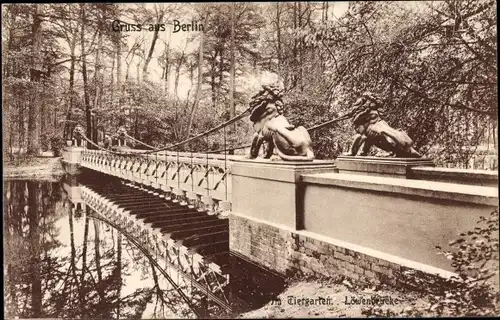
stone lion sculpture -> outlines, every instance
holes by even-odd
[[[85,132],[83,127],[79,124],[77,124],[74,129],[73,132],[73,138],[75,139],[76,145],[77,146],[83,146],[83,142],[82,140],[85,135]]]
[[[263,158],[270,158],[273,154],[275,147],[279,157],[283,160],[290,161],[312,161],[314,158],[314,153],[311,146],[311,140],[309,134],[305,128],[301,126],[297,127],[289,123],[287,119],[283,116],[283,104],[281,91],[276,86],[261,86],[264,88],[253,97],[250,103],[251,111],[250,120],[252,121],[255,132],[253,138],[249,158],[253,159],[257,157],[260,149],[264,142],[268,145]]]
[[[351,111],[353,125],[357,133],[355,137],[348,155],[354,156],[358,155],[367,156],[372,146],[375,146],[385,151],[389,152],[391,156],[398,157],[412,157],[419,158],[423,156],[413,148],[413,142],[405,132],[393,128],[385,121],[380,118],[384,115],[382,108],[382,102],[376,97],[369,93],[365,93],[355,103]]]

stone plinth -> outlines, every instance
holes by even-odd
[[[63,156],[63,162],[62,160],[63,169],[68,173],[72,175],[78,174],[79,173],[81,157],[81,153],[82,153],[84,149],[80,147],[68,147],[62,152]]]
[[[301,229],[302,201],[300,181],[302,174],[313,173],[338,172],[333,161],[316,160],[307,162],[290,162],[261,159],[253,160],[244,159],[232,161],[232,211],[244,215],[261,219],[293,228]]]
[[[374,176],[378,176],[404,178],[411,178],[411,168],[419,166],[434,167],[434,164],[431,159],[417,158],[404,158],[382,157],[356,156],[339,156],[336,160],[336,164],[340,173],[347,173]]]
[[[411,179],[433,181],[455,183],[460,184],[493,187],[498,187],[498,171],[451,168],[423,167],[411,168]]]
[[[63,160],[68,163],[75,164],[79,164],[80,160],[81,154],[84,149],[80,147],[67,147],[63,152]]]

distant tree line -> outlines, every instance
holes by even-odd
[[[287,116],[295,123],[308,127],[342,114],[363,92],[370,91],[384,101],[387,121],[394,127],[407,131],[421,152],[441,163],[467,164],[481,145],[497,151],[497,111],[496,6],[494,1],[450,1],[433,2],[352,2],[345,13],[338,17],[333,14],[338,3],[319,2],[188,4],[121,5],[115,4],[9,4],[3,9],[4,49],[2,53],[4,98],[4,155],[10,156],[22,150],[33,156],[70,136],[73,127],[77,122],[87,128],[87,137],[96,141],[106,133],[114,134],[119,126],[125,125],[132,136],[149,144],[161,146],[181,140],[214,126],[246,108],[249,99],[254,93],[245,88],[246,83],[264,73],[275,74],[286,91]],[[158,30],[146,33],[116,32],[109,26],[116,19],[139,24],[167,24],[181,15],[204,24],[204,32],[188,32],[184,48],[175,47],[167,34]],[[311,133],[319,158],[332,158],[346,150],[354,131],[349,121]],[[229,146],[245,144],[252,129],[247,120],[225,133]],[[185,146],[184,150],[203,150],[224,144],[221,133]],[[191,80],[186,96],[178,94],[183,76]],[[151,66],[154,60],[160,66],[161,80],[151,78]]]

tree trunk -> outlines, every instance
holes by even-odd
[[[216,70],[215,63],[217,56],[217,51],[212,62],[211,69],[211,82],[212,100],[213,108],[217,107],[216,106],[216,91],[215,78]]]
[[[281,79],[281,37],[280,18],[281,13],[280,10],[280,5],[278,1],[276,4],[276,17],[277,37],[277,49],[278,69],[278,78]]]
[[[13,141],[12,134],[11,134],[13,130],[13,121],[9,121],[9,127],[8,144],[8,150],[9,150],[8,154],[10,158],[11,162],[13,159],[13,149],[12,151],[13,145]]]
[[[201,32],[200,39],[199,51],[198,62],[198,76],[196,93],[191,112],[188,125],[186,138],[189,138],[191,133],[192,125],[196,109],[197,109],[201,96],[202,83],[203,77],[203,63],[204,41],[204,32]]]
[[[46,131],[46,125],[45,120],[46,116],[45,111],[45,103],[42,101],[40,105],[40,130],[41,134],[40,137],[40,142],[43,147],[43,145],[47,146],[46,145],[48,138],[45,133]],[[41,147],[41,151],[49,151],[47,150],[43,150]]]
[[[169,96],[169,79],[170,69],[169,48],[169,42],[168,45],[166,43],[165,54],[165,60],[164,79],[164,88],[167,99]]]
[[[139,138],[138,129],[139,125],[139,121],[138,112],[136,108],[134,111],[135,116],[134,127],[134,138],[140,140]]]
[[[37,96],[38,84],[40,82],[40,60],[41,32],[41,27],[42,19],[40,18],[42,6],[38,5],[35,5],[35,13],[33,17],[32,31],[31,35],[33,43],[31,53],[32,54],[31,61],[30,81],[37,83],[37,84],[33,86],[34,93],[33,91],[29,106],[28,123],[28,136],[27,155],[40,155],[40,133],[39,114],[40,110],[39,100]]]
[[[231,9],[231,46],[230,50],[231,58],[231,72],[230,95],[230,109],[229,112],[231,120],[235,115],[235,103],[234,99],[235,81],[235,23],[235,4],[233,1]],[[234,135],[236,135],[236,121],[230,128]],[[234,154],[234,150],[230,150],[230,154]]]
[[[31,282],[32,286],[31,290],[32,316],[34,318],[41,318],[42,306],[41,278],[40,269],[41,265],[40,256],[40,238],[38,206],[40,205],[38,198],[40,191],[40,182],[28,182],[28,208],[31,251],[31,272],[32,280]]]
[[[223,79],[224,65],[224,51],[222,47],[221,47],[220,51],[220,55],[219,70],[219,84],[217,88],[217,97],[220,99],[222,95],[221,92],[222,87],[224,78]],[[231,91],[231,88],[230,89]]]
[[[110,104],[114,109],[114,102],[115,92],[114,81],[115,63],[115,59],[112,59],[111,71],[110,76],[110,91],[111,89],[110,96]]]
[[[20,102],[18,102],[18,107],[19,111],[18,118],[18,132],[19,130],[18,137],[18,157],[20,156],[21,152],[21,148],[25,147],[24,146],[25,136],[25,118],[24,114],[25,108],[24,103]]]
[[[136,82],[139,83],[140,83],[140,66],[141,62],[140,62],[136,64]]]
[[[143,68],[143,80],[145,81],[147,80],[149,75],[148,71],[148,67],[152,57],[157,39],[158,39],[159,30],[160,29],[155,27],[154,34],[153,32],[153,37],[149,52],[145,61]],[[160,23],[163,18],[162,15],[159,20],[158,18],[158,23]]]
[[[122,71],[121,58],[122,60],[121,53],[121,41],[120,32],[116,32],[116,62],[117,68],[116,72],[117,72],[116,76],[117,92],[118,108],[121,108],[122,98],[122,92],[121,77]],[[118,126],[120,126],[124,125],[124,122],[122,117],[117,117],[119,118],[118,122]],[[125,79],[128,79],[128,65],[127,68],[127,78]]]
[[[299,80],[300,86],[300,90],[302,93],[304,88],[303,85],[303,41],[301,38],[298,43],[299,47],[298,50]],[[302,30],[302,14],[303,16],[302,7],[302,3],[298,1],[298,26],[299,30]]]
[[[80,4],[81,24],[81,31],[80,35],[81,47],[82,74],[84,85],[84,98],[86,121],[86,135],[87,139],[92,140],[92,123],[91,108],[89,98],[88,87],[87,68],[85,54],[85,40],[84,36],[85,32],[85,23],[84,23],[86,15],[85,12],[85,4]],[[94,147],[89,145],[89,149]]]
[[[184,50],[181,55],[181,56],[177,62],[176,67],[176,72],[175,79],[174,88],[176,99],[178,99],[178,86],[180,74],[181,67],[184,60]]]
[[[71,45],[71,58],[69,78],[69,104],[66,116],[66,120],[64,127],[64,139],[72,138],[72,134],[71,129],[72,127],[70,122],[72,113],[73,102],[74,96],[74,85],[75,65],[76,61],[75,50],[76,44],[74,41]]]
[[[12,160],[12,122],[13,118],[10,113],[10,101],[9,96],[7,92],[9,86],[3,86],[4,91],[3,98],[3,103],[4,107],[3,111],[5,116],[4,123],[9,123],[8,127],[6,126],[3,132],[4,144],[6,146],[8,141],[9,148],[4,148],[3,153],[4,157],[10,156]],[[16,15],[8,10],[9,17],[10,23],[9,34],[7,48],[7,52],[11,52],[12,48],[14,32],[13,31],[15,24]],[[11,75],[15,74],[15,70],[9,66],[9,67],[3,69],[4,79],[8,78]],[[7,61],[7,56],[4,59],[5,66],[8,66]],[[12,63],[11,61],[8,62]]]
[[[96,51],[94,80],[95,92],[93,107],[93,110],[98,110],[100,98],[102,89],[101,68],[101,52],[103,41],[102,27],[103,27],[101,22],[98,22],[98,42]],[[94,122],[92,128],[93,128],[92,141],[97,144],[98,140],[97,133],[97,123],[96,115],[94,115]],[[100,21],[102,21],[102,15],[97,17]],[[102,7],[102,4],[97,5]]]
[[[294,37],[293,52],[292,50],[293,55],[292,72],[292,86],[295,87],[297,83],[297,64],[298,66],[297,59],[297,47],[298,43],[297,38]],[[293,27],[295,31],[297,28],[297,2],[293,2]]]

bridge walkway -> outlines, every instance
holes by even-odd
[[[137,189],[113,177],[106,177],[107,183],[103,183],[103,177],[100,175],[84,174],[81,179],[84,184],[105,197],[119,207],[127,211],[138,220],[154,229],[159,230],[165,239],[173,239],[177,245],[182,245],[188,248],[190,253],[197,253],[204,257],[205,261],[217,264],[222,269],[228,265],[229,243],[229,221],[216,215],[211,215],[205,210],[198,209],[169,200],[159,195],[155,195],[153,189],[149,192]]]

